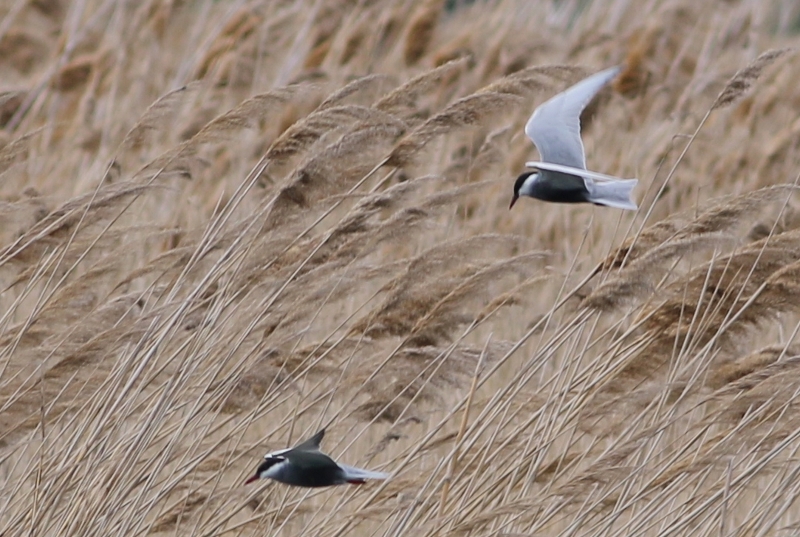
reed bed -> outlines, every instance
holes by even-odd
[[[144,2],[50,0],[0,3],[0,402],[0,535],[215,535],[420,536],[790,535],[800,527],[798,498],[800,241],[797,56],[799,10],[792,1],[727,2],[725,8],[682,0],[539,3],[507,0]],[[522,129],[534,106],[584,76],[616,63],[625,66],[622,75],[595,100],[582,119],[588,163],[599,172],[640,179],[638,213],[524,200],[508,212],[513,179],[536,153]],[[325,450],[345,462],[392,473],[389,481],[309,491],[266,482],[244,487],[264,452],[293,444],[325,426]]]

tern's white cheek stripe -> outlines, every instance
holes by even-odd
[[[289,464],[288,460],[285,459],[280,462],[271,466],[260,475],[261,479],[268,478],[274,479],[279,476]]]

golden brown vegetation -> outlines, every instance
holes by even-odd
[[[686,0],[581,2],[394,0],[141,2],[38,0],[0,3],[0,533],[11,535],[403,535],[589,536],[624,535],[789,535],[800,526],[796,464],[800,440],[800,345],[800,222],[796,186],[800,177],[797,6],[788,1],[706,3]],[[639,179],[639,213],[526,201],[507,211],[513,179],[536,152],[521,130],[536,104],[587,74],[620,62],[626,70],[584,115],[584,138],[592,170]],[[345,462],[393,473],[386,483],[308,491],[265,482],[242,486],[265,451],[290,444],[327,425],[326,450]]]

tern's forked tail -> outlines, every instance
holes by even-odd
[[[373,479],[378,480],[384,480],[388,478],[389,474],[381,472],[367,470],[351,466],[345,465],[340,463],[339,467],[343,470],[345,479],[352,484],[363,484],[364,481]]]
[[[639,206],[632,200],[632,194],[633,190],[638,183],[638,179],[619,179],[612,181],[597,181],[587,182],[587,187],[589,190],[589,201],[596,204],[627,210],[637,210]]]

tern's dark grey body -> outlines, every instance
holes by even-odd
[[[246,483],[262,478],[269,478],[289,485],[305,487],[324,487],[345,484],[362,484],[369,479],[386,479],[389,475],[379,472],[375,472],[337,463],[331,458],[319,450],[319,445],[324,435],[324,428],[311,438],[292,448],[282,450],[267,454],[254,475]]]
[[[321,487],[344,484],[348,482],[343,471],[336,462],[326,455],[320,452],[310,452],[293,450],[282,455],[290,464],[277,463],[275,472],[269,477],[277,481],[294,486],[309,487]],[[271,466],[267,460],[261,466],[266,466],[265,470]]]
[[[569,203],[593,203],[589,198],[589,191],[586,186],[584,179],[578,176],[564,173],[546,170],[541,170],[537,172],[526,172],[519,176],[520,186],[515,189],[519,194],[524,195],[548,202]],[[523,187],[525,180],[532,176],[535,176]]]

